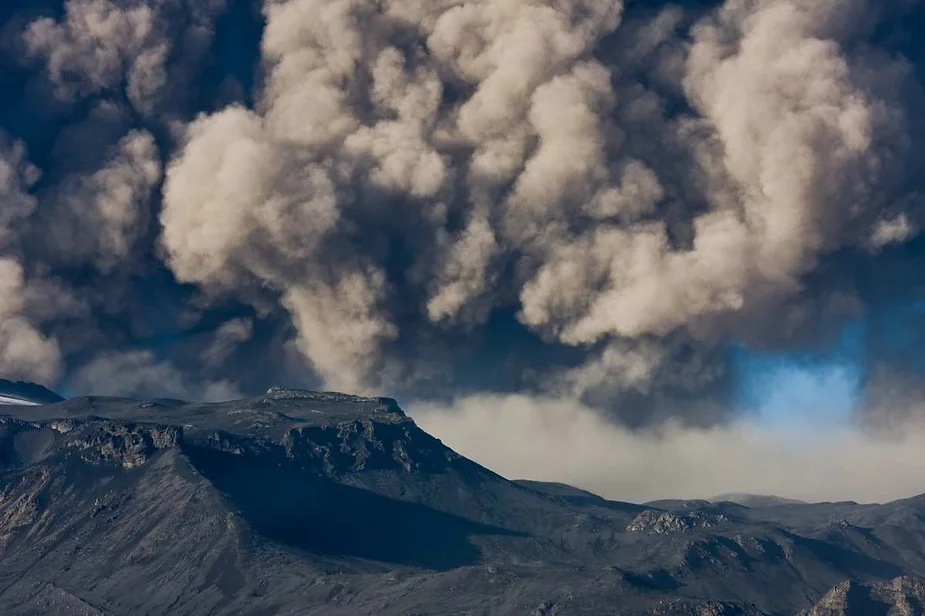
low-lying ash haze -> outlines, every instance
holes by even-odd
[[[925,431],[925,194],[925,106],[925,7],[912,0],[735,0],[682,3],[586,0],[5,0],[0,15],[0,376],[43,383],[66,395],[97,394],[213,401],[258,394],[272,385],[396,396],[422,424],[460,451],[504,474],[565,481],[625,500],[759,490],[806,499],[886,500],[924,491],[920,437]]]

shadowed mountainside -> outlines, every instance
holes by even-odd
[[[511,482],[461,456],[421,430],[391,399],[274,389],[257,398],[217,404],[189,404],[179,401],[78,398],[40,406],[4,406],[0,420],[0,610],[5,614],[547,614],[784,615],[815,608],[811,615],[868,613],[852,611],[826,612],[812,606],[849,580],[879,602],[881,585],[901,576],[925,575],[925,497],[872,506],[849,503],[802,504],[762,498],[750,502],[664,501],[642,505],[609,501],[571,486],[527,481]]]

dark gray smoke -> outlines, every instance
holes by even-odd
[[[736,0],[697,6],[590,0],[267,0],[257,7],[266,22],[251,55],[237,52],[260,27],[249,2],[173,0],[70,0],[39,15],[12,10],[4,30],[18,98],[0,108],[8,134],[0,148],[0,280],[0,372],[85,391],[221,398],[279,383],[430,397],[437,391],[536,391],[616,411],[627,423],[643,424],[674,415],[705,425],[729,416],[737,377],[729,362],[732,347],[802,350],[818,346],[880,305],[852,277],[849,268],[913,253],[923,221],[920,194],[919,53],[908,31],[922,12],[910,3],[857,0]],[[17,129],[30,113],[51,131]],[[21,109],[30,96],[46,102],[32,111]]]

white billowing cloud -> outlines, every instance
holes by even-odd
[[[571,400],[520,396],[475,396],[460,399],[450,406],[412,405],[409,412],[422,428],[442,439],[447,445],[506,477],[562,482],[581,487],[611,499],[640,502],[662,498],[707,498],[729,492],[768,494],[814,501],[850,500],[880,502],[912,496],[924,491],[925,455],[920,445],[925,433],[923,424],[911,424],[893,435],[878,435],[842,425],[828,428],[811,425],[774,428],[747,420],[701,430],[667,422],[641,432],[624,429],[596,411]]]
[[[102,167],[85,175],[75,175],[65,179],[59,188],[54,217],[50,217],[48,231],[54,239],[61,258],[71,262],[84,260],[95,263],[101,271],[108,272],[136,257],[138,242],[148,228],[152,198],[161,178],[161,164],[158,150],[152,135],[145,130],[132,130],[120,140]]]
[[[689,251],[676,251],[671,248],[665,225],[660,223],[641,224],[630,229],[602,226],[579,238],[556,244],[536,276],[522,291],[523,319],[529,324],[541,327],[555,326],[562,340],[572,343],[590,343],[615,333],[626,338],[652,334],[663,335],[700,317],[719,311],[737,311],[744,305],[743,288],[751,273],[747,262],[734,258],[748,241],[747,231],[733,213],[715,212],[701,217],[694,222],[694,243]]]
[[[534,225],[541,224],[546,218],[561,219],[563,208],[573,207],[595,200],[595,191],[610,180],[607,164],[605,120],[614,106],[609,72],[597,62],[576,65],[570,74],[559,76],[537,88],[532,97],[529,118],[539,141],[535,150],[526,162],[508,202],[511,219],[509,233],[517,237],[528,236]]]
[[[23,297],[9,314],[28,314],[32,329],[55,336],[65,352],[80,345],[75,329],[94,330],[114,313],[127,317],[137,275],[160,257],[180,283],[199,286],[193,313],[213,301],[250,303],[261,319],[282,315],[287,349],[297,349],[330,387],[368,392],[441,374],[451,346],[472,333],[473,346],[496,344],[484,322],[516,315],[543,353],[510,361],[530,371],[523,381],[604,406],[625,395],[659,400],[680,390],[709,393],[724,377],[721,352],[729,338],[762,342],[798,339],[828,314],[858,313],[859,301],[824,281],[818,264],[845,248],[876,252],[914,237],[922,223],[904,175],[917,134],[904,96],[915,75],[902,61],[862,43],[882,15],[866,0],[727,0],[693,25],[677,5],[631,18],[621,31],[621,0],[265,0],[261,79],[252,109],[237,104],[188,122],[191,103],[210,88],[195,82],[225,0],[66,0],[62,16],[34,20],[23,34],[24,49],[60,98],[84,103],[57,108],[86,116],[59,134],[41,184],[19,145],[0,145],[0,249],[14,254],[25,272]],[[254,331],[244,320],[221,326],[195,361],[213,374]],[[64,280],[70,267],[93,266],[107,286]],[[57,312],[32,300],[60,284]],[[125,365],[163,363],[146,357]]]
[[[882,205],[879,169],[905,145],[898,136],[904,127],[903,111],[869,90],[852,71],[852,60],[840,47],[838,38],[826,38],[845,10],[844,2],[811,2],[791,0],[759,3],[729,2],[714,20],[698,26],[689,60],[686,87],[693,101],[711,122],[724,149],[724,170],[739,191],[743,218],[754,236],[753,257],[760,274],[771,282],[789,282],[814,265],[819,253],[866,239],[850,235],[855,222],[867,223],[864,233],[869,233],[870,217]],[[867,4],[857,0],[852,8]]]
[[[27,298],[28,284],[21,265],[11,257],[0,257],[0,372],[8,378],[23,378],[51,384],[60,374],[62,357],[57,343],[43,334],[30,319],[30,312]],[[47,300],[54,301],[54,298],[41,298]]]
[[[639,161],[630,160],[620,172],[618,184],[600,194],[586,205],[589,215],[602,219],[617,219],[628,222],[634,222],[655,212],[657,204],[664,198],[664,190],[655,172]]]
[[[46,17],[33,21],[23,34],[27,55],[44,60],[48,78],[57,96],[68,101],[116,89],[123,89],[134,108],[143,113],[153,113],[176,76],[171,74],[170,54],[183,54],[191,51],[174,49],[175,44],[188,33],[209,34],[213,19],[224,10],[226,0],[209,0],[187,3],[183,0],[162,0],[117,2],[113,0],[66,0],[64,17],[59,21]],[[179,25],[171,23],[171,17],[185,7],[188,23]],[[186,27],[195,28],[196,32],[186,31]]]
[[[37,183],[38,171],[28,164],[21,146],[0,141],[0,250],[13,254],[25,276],[9,274],[11,292],[20,288],[22,297],[8,297],[0,324],[19,355],[8,355],[17,364],[5,373],[34,374],[45,380],[61,373],[62,354],[119,346],[123,327],[134,327],[148,315],[136,319],[137,299],[154,283],[137,273],[158,271],[152,228],[160,200],[163,161],[173,133],[181,128],[200,89],[195,81],[209,52],[215,20],[226,9],[226,0],[64,0],[62,14],[30,21],[17,39],[24,67],[41,69],[51,96],[74,105],[53,105],[55,117],[46,119],[44,108],[30,119],[50,122],[41,139],[55,139],[46,151],[43,182]],[[39,368],[26,360],[23,348],[34,347],[36,357],[45,357],[49,365]],[[71,276],[86,266],[96,269],[93,277]]]
[[[240,398],[240,393],[232,382],[226,380],[190,383],[179,368],[168,361],[158,359],[151,351],[140,350],[136,351],[106,351],[78,368],[70,378],[70,387],[75,390],[99,395],[162,398],[172,398],[211,402]]]
[[[268,285],[278,292],[298,331],[298,345],[324,377],[348,389],[362,388],[364,371],[376,357],[378,341],[394,337],[394,327],[380,309],[385,294],[383,274],[358,262],[351,271],[347,264],[329,260],[340,255],[326,255],[325,239],[336,232],[342,215],[338,205],[338,186],[325,162],[312,162],[311,153],[273,138],[266,132],[263,119],[243,109],[232,108],[191,125],[189,145],[168,171],[165,192],[165,206],[160,220],[165,227],[162,240],[174,272],[181,281],[200,283],[209,288],[229,291],[241,285]]]

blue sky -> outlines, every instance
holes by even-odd
[[[753,351],[739,345],[733,352],[733,368],[740,377],[737,382],[736,403],[743,411],[757,414],[762,423],[780,427],[797,426],[822,426],[847,423],[859,401],[863,378],[864,354],[867,328],[863,321],[857,321],[848,325],[838,339],[826,349],[810,352]]]

